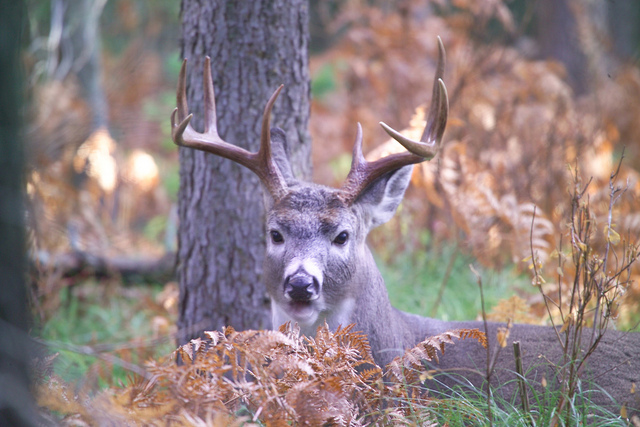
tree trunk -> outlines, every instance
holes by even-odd
[[[101,57],[100,17],[107,0],[63,0],[51,2],[51,26],[48,40],[47,77],[52,79],[63,80],[70,74],[77,75],[82,91],[82,96],[90,106],[91,122],[91,131],[108,125],[108,109],[106,97],[103,89],[101,72],[102,68]]]
[[[206,55],[212,57],[212,73],[216,95],[219,133],[226,141],[253,151],[258,150],[262,112],[269,97],[280,84],[286,85],[273,110],[272,125],[281,127],[287,133],[295,174],[306,179],[310,174],[310,138],[308,134],[309,96],[307,6],[306,0],[255,0],[244,2],[216,0],[183,0],[181,5],[182,19],[182,55],[188,59],[187,88],[190,110],[195,115],[192,123],[197,130],[202,130],[203,93],[202,88],[203,62]],[[182,343],[206,330],[213,330],[229,324],[239,330],[271,327],[267,293],[261,277],[265,246],[264,213],[261,188],[257,177],[250,171],[225,159],[195,150],[180,148],[179,241],[179,261],[180,305],[178,342]]]
[[[582,94],[586,92],[588,85],[587,59],[582,49],[578,33],[577,23],[570,4],[572,0],[540,0],[536,3],[538,20],[537,31],[537,37],[543,57],[557,60],[563,63],[567,70],[569,80],[576,94]]]
[[[91,107],[92,121],[92,131],[101,128],[106,128],[108,124],[108,109],[106,97],[102,85],[102,76],[100,29],[100,19],[106,0],[67,1],[66,6],[70,15],[70,26],[77,22],[78,28],[72,35],[72,43],[78,51],[78,57],[74,59],[74,65],[82,87],[84,97]]]
[[[638,55],[640,47],[640,28],[637,23],[640,22],[640,2],[625,0],[615,0],[606,3],[609,28],[610,34],[612,38],[614,50],[619,57],[626,61],[633,61],[634,55]]]
[[[21,41],[26,32],[26,7],[23,1],[0,0],[0,94],[0,179],[0,366],[0,425],[23,426],[42,425],[29,390],[29,355],[34,356],[28,347],[28,337],[29,317],[25,279],[26,268],[23,193],[24,156],[21,130],[23,90],[22,81],[23,70],[21,66]]]

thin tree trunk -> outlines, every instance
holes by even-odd
[[[222,137],[229,142],[253,151],[258,150],[262,111],[268,98],[281,83],[286,87],[274,107],[272,125],[285,129],[291,149],[292,163],[300,177],[307,178],[310,174],[310,139],[307,129],[309,102],[307,0],[254,0],[245,2],[214,0],[182,0],[182,55],[188,59],[187,92],[195,129],[202,130],[202,68],[205,55],[211,56],[218,115],[218,129]],[[194,150],[180,148],[179,241],[179,279],[180,287],[179,342],[184,342],[204,331],[230,325],[237,329],[266,328],[271,326],[267,293],[261,277],[265,246],[262,192],[258,179],[249,171],[225,159]]]
[[[106,97],[102,85],[102,78],[101,73],[102,67],[100,53],[101,49],[100,34],[100,19],[106,0],[78,0],[66,2],[70,21],[77,20],[78,29],[72,35],[72,42],[78,51],[75,59],[74,68],[81,83],[85,98],[91,107],[92,121],[92,131],[101,128],[106,128],[108,124],[108,109]]]
[[[91,122],[91,131],[108,126],[108,109],[106,97],[103,89],[101,72],[102,68],[101,57],[100,17],[107,0],[56,0],[51,2],[52,11],[51,26],[48,42],[49,54],[47,66],[48,78],[63,80],[71,73],[78,76],[83,97],[90,106]]]

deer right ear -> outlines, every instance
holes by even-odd
[[[276,166],[279,170],[286,184],[290,186],[295,184],[296,180],[292,171],[289,154],[290,154],[285,132],[280,128],[274,127],[270,129],[271,151],[271,156]],[[265,208],[268,211],[273,205],[274,201],[272,196],[268,190],[263,187],[263,197]]]
[[[386,222],[392,218],[404,196],[406,190],[410,182],[411,176],[413,169],[413,165],[409,165],[389,172],[383,175],[368,186],[359,194],[354,203],[361,208],[367,217],[368,228],[370,230]]]
[[[281,128],[275,127],[271,129],[270,136],[271,141],[272,157],[276,165],[280,171],[286,183],[290,185],[295,183],[296,180],[293,174],[290,162],[290,154],[285,132]]]

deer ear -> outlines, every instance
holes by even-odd
[[[275,127],[271,129],[270,134],[272,153],[272,157],[276,165],[280,171],[286,183],[290,185],[295,183],[296,180],[293,174],[290,162],[290,153],[285,133],[281,128]]]
[[[363,190],[355,200],[354,204],[361,207],[369,219],[369,229],[372,229],[386,222],[392,218],[396,211],[400,203],[409,184],[414,165],[409,165],[383,175]]]
[[[289,147],[286,138],[286,133],[280,128],[274,127],[270,130],[271,150],[272,158],[284,179],[285,183],[290,186],[295,184],[296,180],[293,174],[289,157]],[[274,202],[273,198],[267,189],[263,186],[263,197],[265,208],[267,211],[272,207]]]

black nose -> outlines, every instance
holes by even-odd
[[[291,300],[300,302],[312,300],[317,294],[319,286],[316,279],[311,275],[304,273],[296,273],[288,278],[285,285],[285,294],[292,299]]]

